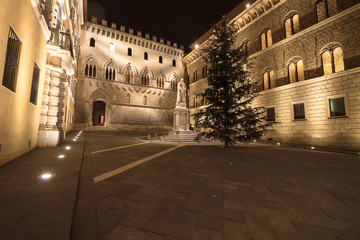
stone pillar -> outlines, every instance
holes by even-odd
[[[58,145],[59,139],[59,130],[57,126],[58,119],[58,115],[59,107],[58,109],[59,100],[59,96],[60,88],[59,88],[61,80],[60,77],[61,77],[62,69],[60,69],[54,68],[51,74],[50,90],[49,95],[48,114],[46,127],[48,131],[48,137],[47,146],[53,147]]]
[[[65,140],[64,122],[65,110],[65,94],[67,86],[66,85],[67,80],[66,78],[66,74],[64,74],[60,77],[59,94],[58,112],[57,117],[58,115],[57,127],[59,131],[59,141],[61,142]]]
[[[41,113],[39,130],[38,145],[39,148],[45,148],[47,145],[47,130],[46,128],[48,111],[49,95],[50,88],[51,74],[51,68],[47,66],[46,71],[44,86],[44,89],[42,98],[42,102]]]

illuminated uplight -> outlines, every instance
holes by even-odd
[[[311,147],[312,150],[316,149],[314,148],[316,147]]]
[[[72,148],[69,146],[68,146],[64,149],[69,150]]]
[[[64,155],[60,155],[59,154],[58,158],[62,159],[66,157]]]
[[[76,142],[78,140],[74,138],[73,141]]]
[[[277,143],[278,146],[282,144],[278,143]]]
[[[199,47],[199,45],[197,44],[195,44],[195,48],[198,49]]]
[[[247,5],[246,3],[246,8],[249,8],[250,6],[249,2]]]
[[[49,173],[44,173],[46,174],[42,174],[41,177],[40,175],[41,179],[47,180],[50,179],[53,175]]]
[[[254,140],[253,142],[256,143],[258,141]]]

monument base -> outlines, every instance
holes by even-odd
[[[189,129],[189,111],[186,107],[182,107],[178,106],[174,109],[173,114],[174,114],[173,127],[172,131],[170,131],[168,135],[164,137],[164,141],[173,142],[193,142],[197,135],[190,130]]]

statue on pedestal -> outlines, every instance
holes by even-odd
[[[186,85],[183,78],[182,77],[179,83],[178,82],[177,96],[176,107],[186,107]]]

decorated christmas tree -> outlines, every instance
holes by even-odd
[[[221,23],[215,28],[207,46],[203,51],[203,59],[208,66],[208,73],[207,77],[208,83],[208,88],[200,95],[203,99],[205,105],[198,113],[194,114],[195,122],[195,129],[198,135],[196,139],[198,141],[203,138],[218,140],[224,143],[225,150],[237,142],[248,142],[260,138],[273,123],[267,121],[264,107],[253,107],[251,104],[257,95],[256,87],[257,83],[250,77],[249,67],[246,54],[241,47],[235,47],[236,35],[236,29],[234,24],[228,23],[225,16]]]

